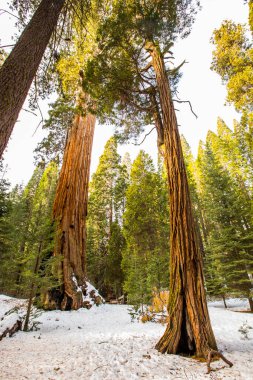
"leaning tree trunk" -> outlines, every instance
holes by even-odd
[[[64,4],[65,0],[42,0],[39,6],[31,20],[23,32],[15,46],[3,65],[0,70],[0,159],[7,144],[18,116],[42,58],[51,36],[57,24],[58,18]]]
[[[60,271],[63,278],[63,299],[61,303],[61,309],[77,309],[83,306],[83,294],[85,294],[86,283],[85,280],[86,270],[85,265],[86,223],[88,196],[88,189],[92,146],[95,124],[95,116],[91,114],[84,115],[86,116],[77,115],[69,132],[64,154],[62,167],[57,187],[54,205],[54,216],[57,226],[57,235],[55,249],[55,256],[61,255],[63,259]]]
[[[147,51],[151,54],[153,67],[155,72],[162,113],[162,119],[164,138],[164,157],[167,170],[170,202],[170,288],[168,308],[168,324],[164,334],[155,347],[161,352],[173,354],[184,353],[206,358],[210,350],[216,350],[217,348],[209,317],[205,294],[203,272],[203,264],[196,234],[187,178],[176,117],[163,58],[158,47],[153,42],[148,42],[146,46]]]

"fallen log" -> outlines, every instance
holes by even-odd
[[[17,331],[21,330],[22,326],[22,324],[21,320],[16,320],[16,321],[13,325],[12,327],[7,327],[0,336],[0,341],[5,337],[6,337],[8,333],[9,337],[13,336]]]

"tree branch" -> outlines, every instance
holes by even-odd
[[[170,74],[174,74],[178,72],[181,67],[186,63],[188,63],[184,60],[182,63],[173,69],[172,70],[168,70],[168,71]]]
[[[163,57],[166,53],[170,53],[173,54],[170,52],[170,48],[175,45],[174,44],[173,42],[169,42],[164,48],[162,52]]]
[[[0,46],[0,48],[4,48],[11,47],[15,46],[15,44],[12,44],[8,45],[4,45]]]
[[[153,66],[152,62],[149,62],[144,68],[140,69],[141,74],[143,72],[144,72],[148,71],[152,66],[153,68]]]
[[[198,117],[196,113],[194,112],[190,101],[183,101],[175,99],[171,99],[174,101],[172,102],[183,103],[188,103],[190,107],[191,111],[196,118],[197,120]]]
[[[41,119],[39,123],[35,129],[35,130],[32,136],[33,137],[37,131],[39,127],[44,121],[44,119],[43,114],[39,105],[38,99],[37,96],[37,77],[36,75],[34,80],[35,90],[35,100],[41,116]]]
[[[0,16],[5,13],[6,13],[12,16],[13,17],[17,18],[17,19],[22,21],[19,17],[12,13],[4,9],[0,9],[0,12],[2,12],[0,15]]]
[[[24,111],[30,113],[37,117],[38,115],[34,112],[24,108],[21,109]]]
[[[139,143],[133,143],[133,145],[138,146],[140,146],[145,140],[147,136],[151,134],[154,129],[156,129],[155,125],[144,137],[142,141]]]

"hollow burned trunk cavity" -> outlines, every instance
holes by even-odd
[[[170,204],[170,290],[168,308],[169,321],[165,333],[155,347],[161,352],[173,354],[181,353],[200,357],[207,357],[211,349],[217,350],[216,343],[209,318],[204,287],[203,268],[202,256],[199,248],[195,228],[185,166],[183,156],[175,112],[171,96],[169,84],[162,55],[158,47],[153,42],[147,42],[146,47],[147,51],[151,54],[153,67],[155,72],[160,103],[161,107],[164,138],[164,157],[167,170]]]

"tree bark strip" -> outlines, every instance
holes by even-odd
[[[60,307],[63,309],[77,309],[83,306],[83,291],[85,294],[86,260],[85,254],[86,244],[86,222],[88,198],[88,190],[92,147],[95,124],[95,115],[88,114],[84,116],[77,115],[69,132],[65,149],[62,167],[58,183],[54,205],[54,218],[57,224],[57,236],[55,250],[55,255],[61,255],[63,259],[61,270],[63,277],[63,291],[64,297]]]
[[[18,41],[9,56],[8,56],[0,70],[0,159],[8,142],[14,126],[31,85],[51,36],[56,26],[61,11],[66,0],[42,0],[39,6],[31,20],[21,35]]]
[[[147,42],[146,47],[147,51],[151,54],[153,67],[155,72],[162,113],[164,136],[164,157],[167,170],[170,201],[170,290],[168,307],[169,321],[165,333],[155,347],[161,352],[173,354],[184,353],[206,358],[211,349],[217,350],[216,343],[209,318],[204,287],[203,264],[195,229],[189,190],[175,111],[171,96],[169,84],[162,55],[158,47],[152,42]]]

